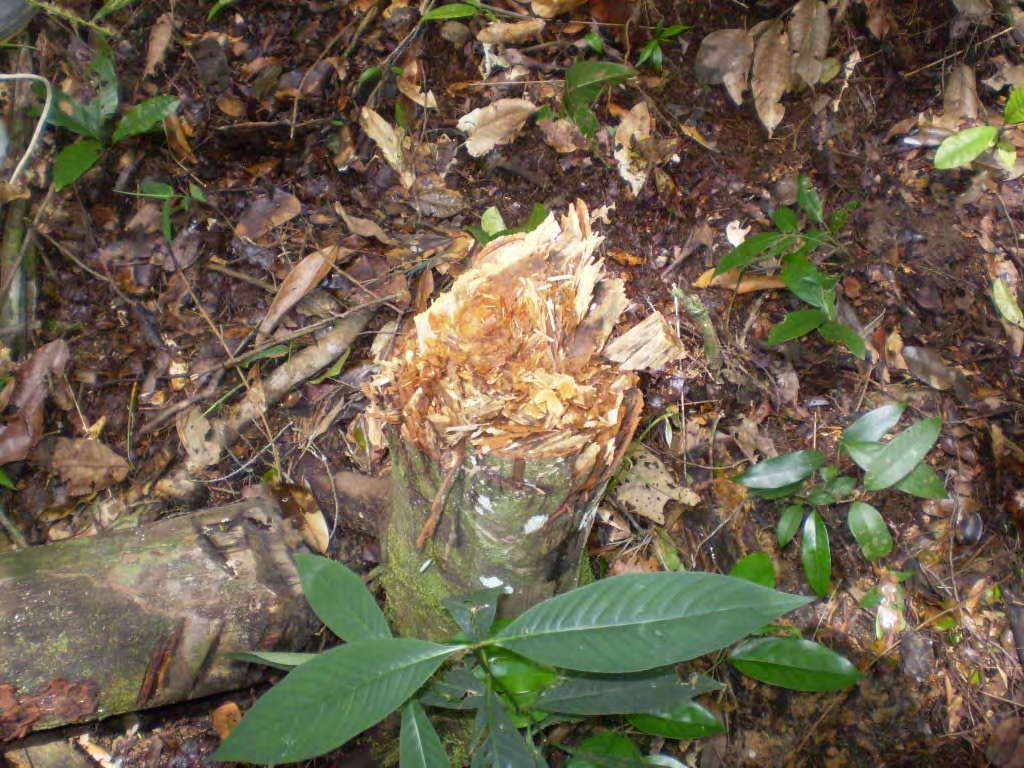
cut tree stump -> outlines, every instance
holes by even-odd
[[[303,597],[292,555],[303,546],[291,524],[283,521],[276,505],[261,498],[138,527],[0,555],[0,742],[20,738],[33,731],[193,699],[250,685],[261,679],[261,667],[221,657],[224,652],[256,650],[302,650],[318,625]]]
[[[553,214],[534,231],[503,236],[484,246],[471,265],[429,309],[417,316],[369,388],[381,432],[387,435],[392,457],[392,508],[382,539],[387,609],[396,632],[439,641],[453,632],[443,601],[484,588],[500,586],[506,594],[499,613],[513,615],[577,584],[583,552],[601,494],[632,439],[643,406],[635,369],[657,367],[685,353],[663,319],[653,316],[611,341],[613,330],[628,304],[622,281],[608,275],[596,249],[603,238],[591,231],[592,216],[579,201],[558,221]]]

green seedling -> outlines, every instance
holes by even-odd
[[[943,420],[937,416],[918,421],[886,442],[880,441],[899,421],[906,408],[906,404],[891,404],[868,412],[844,431],[839,447],[864,473],[860,483],[862,491],[857,494],[858,478],[840,474],[838,467],[827,464],[826,454],[816,450],[800,450],[755,464],[732,480],[747,487],[752,495],[785,503],[778,520],[776,535],[780,547],[785,547],[802,531],[802,563],[808,582],[816,593],[824,597],[828,592],[831,573],[831,553],[828,529],[820,510],[849,502],[847,524],[864,557],[871,562],[887,557],[893,548],[893,539],[880,512],[873,506],[858,499],[861,494],[892,488],[920,498],[945,498],[945,484],[924,459],[939,437]]]
[[[165,240],[168,244],[173,240],[172,215],[176,209],[187,212],[194,202],[206,203],[207,199],[203,190],[194,183],[189,183],[189,192],[183,195],[176,193],[173,187],[162,182],[146,181],[141,184],[140,193],[122,193],[132,196],[155,199],[162,201],[161,212],[161,229]]]
[[[866,344],[856,330],[838,321],[835,287],[839,278],[821,271],[812,263],[810,256],[819,249],[826,248],[831,252],[844,250],[838,238],[856,204],[852,203],[831,213],[826,222],[818,193],[802,174],[798,183],[797,206],[811,226],[806,226],[796,211],[789,207],[779,207],[772,214],[774,229],[751,236],[722,259],[715,271],[716,275],[735,269],[744,269],[760,261],[777,258],[781,264],[780,276],[788,289],[811,308],[788,313],[782,321],[771,328],[766,342],[771,346],[796,339],[815,331],[832,344],[841,344],[862,360],[866,354]]]
[[[636,63],[637,68],[647,64],[657,71],[661,71],[663,67],[663,53],[662,46],[668,43],[683,32],[690,28],[689,25],[678,24],[665,27],[662,21],[659,21],[653,32],[653,38],[642,47]]]
[[[465,228],[481,245],[485,245],[491,241],[505,235],[522,232],[531,232],[544,222],[548,215],[547,209],[539,203],[534,203],[529,216],[525,222],[520,226],[509,228],[506,224],[498,208],[494,206],[490,207],[482,214],[479,226],[469,226]]]
[[[98,38],[89,71],[94,97],[85,104],[57,91],[47,119],[49,123],[75,133],[82,138],[58,152],[54,167],[54,183],[58,191],[72,184],[94,165],[107,149],[130,137],[150,132],[162,125],[164,119],[176,112],[180,104],[178,97],[166,95],[152,97],[130,108],[118,119],[119,104],[119,84],[109,46]]]
[[[692,572],[630,574],[608,578],[546,600],[511,621],[497,618],[497,606],[504,593],[500,585],[446,601],[455,634],[443,644],[393,636],[383,613],[358,575],[339,563],[318,556],[297,555],[295,561],[304,592],[314,612],[345,644],[320,654],[249,652],[230,657],[285,670],[289,673],[257,702],[213,756],[212,760],[279,764],[307,760],[341,746],[394,711],[401,710],[399,757],[401,765],[450,766],[450,761],[426,709],[474,712],[474,765],[544,766],[546,752],[557,748],[573,755],[568,765],[610,765],[611,758],[640,754],[635,744],[624,737],[593,737],[576,746],[544,744],[544,730],[558,723],[592,717],[621,718],[639,732],[674,739],[697,739],[723,730],[723,725],[696,697],[724,686],[696,672],[681,680],[674,665],[734,645],[726,657],[737,670],[757,680],[801,691],[839,690],[853,685],[862,675],[849,661],[822,645],[791,636],[745,637],[809,601],[730,576]]]
[[[1013,170],[1016,163],[1016,146],[1004,135],[1007,128],[1024,122],[1024,88],[1017,88],[1011,92],[1003,111],[1004,124],[1002,128],[994,126],[978,126],[965,129],[945,138],[939,146],[934,159],[934,166],[940,170],[948,170],[968,165],[984,153],[991,150],[999,164],[1008,170]]]

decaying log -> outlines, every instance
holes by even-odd
[[[500,584],[505,590],[502,612],[511,615],[576,584],[582,553],[600,496],[633,436],[643,404],[635,372],[624,360],[642,360],[645,366],[682,353],[677,341],[667,338],[665,321],[655,319],[631,335],[616,355],[608,352],[613,329],[628,304],[622,281],[609,276],[595,251],[603,238],[591,231],[591,215],[580,201],[559,221],[552,215],[535,231],[504,236],[484,246],[469,269],[413,323],[369,390],[390,445],[393,468],[392,512],[382,538],[388,611],[398,633],[437,639],[451,632],[442,604],[445,598]]]
[[[33,731],[186,700],[250,685],[261,677],[260,667],[224,659],[220,653],[247,650],[300,650],[308,643],[317,624],[303,598],[292,556],[302,546],[297,534],[281,517],[276,505],[261,498],[160,521],[145,526],[0,555],[0,742],[20,738]]]

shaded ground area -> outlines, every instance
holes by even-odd
[[[727,478],[753,460],[813,447],[833,456],[841,431],[861,412],[894,400],[909,403],[913,419],[943,415],[943,434],[928,460],[945,481],[950,499],[932,503],[887,490],[871,496],[897,543],[891,555],[874,566],[863,559],[846,524],[847,504],[823,510],[832,545],[832,592],[794,617],[802,632],[848,655],[867,675],[854,690],[840,694],[795,694],[724,674],[730,688],[708,704],[728,723],[726,735],[676,748],[693,765],[981,763],[995,725],[1020,713],[1024,683],[1011,602],[1022,595],[1020,540],[1024,423],[1019,330],[1002,321],[990,297],[994,269],[1022,266],[1024,189],[1019,179],[1002,185],[971,170],[936,171],[929,151],[900,140],[919,114],[941,114],[946,76],[964,60],[991,77],[999,55],[1020,64],[1020,45],[996,27],[968,29],[955,41],[953,3],[889,3],[885,36],[872,33],[878,3],[854,4],[833,32],[829,54],[843,61],[856,49],[862,60],[844,88],[839,80],[786,98],[786,116],[769,142],[751,106],[734,107],[723,89],[696,83],[692,61],[702,37],[718,28],[746,27],[785,12],[788,3],[640,3],[630,34],[594,25],[588,12],[553,19],[537,37],[493,51],[506,62],[485,80],[476,20],[414,30],[419,13],[408,4],[239,2],[208,21],[209,4],[183,0],[169,18],[159,3],[140,3],[111,17],[120,32],[110,45],[126,105],[160,93],[182,99],[169,140],[147,135],[112,147],[83,178],[59,193],[33,186],[32,212],[40,241],[38,309],[30,347],[63,338],[70,348],[66,383],[46,411],[46,438],[8,472],[17,487],[4,502],[12,526],[33,543],[54,541],[208,502],[227,501],[260,482],[312,486],[346,562],[367,571],[379,558],[372,523],[340,509],[328,478],[340,468],[379,473],[385,458],[367,446],[361,389],[400,318],[421,309],[457,275],[473,242],[464,231],[495,205],[510,226],[526,221],[535,202],[554,212],[580,197],[592,208],[615,204],[603,229],[611,269],[625,279],[636,322],[658,308],[676,325],[690,355],[669,369],[644,375],[646,444],[701,501],[694,507],[670,501],[658,523],[635,510],[606,506],[593,539],[593,560],[613,572],[663,567],[668,547],[684,566],[727,571],[743,556],[762,549],[773,555],[780,590],[810,594],[797,545],[777,546],[777,503],[753,500]],[[771,325],[804,305],[787,291],[689,287],[728,252],[727,225],[766,229],[775,208],[794,203],[797,174],[807,175],[830,211],[857,202],[838,249],[818,265],[839,278],[839,295],[872,349],[863,361],[814,335],[774,348],[764,343]],[[582,35],[601,28],[607,58],[632,61],[658,19],[693,26],[664,47],[664,67],[600,97],[594,111],[609,126],[645,98],[654,116],[657,168],[635,198],[613,162],[613,135],[599,132],[594,145],[557,153],[532,122],[511,142],[471,158],[456,123],[469,111],[509,97],[558,106],[566,67],[586,52]],[[206,449],[208,434],[186,405],[212,417],[344,315],[364,306],[375,312],[344,366],[287,394],[184,490],[167,482],[174,468]],[[185,721],[152,722],[126,737],[118,724],[103,729],[107,747],[133,765],[198,765],[217,743],[202,712]],[[7,51],[82,100],[89,98],[90,45],[58,18],[33,21],[31,52]],[[367,105],[408,130],[408,185],[359,115]],[[58,441],[97,436],[127,464],[98,456],[91,476],[75,479]],[[723,356],[713,372],[701,351],[705,338],[673,294],[673,285],[694,292],[708,310]],[[866,594],[900,580],[899,627],[882,630]],[[52,130],[30,171],[38,184],[54,151],[74,140],[67,130]],[[168,220],[162,200],[135,196],[147,181],[174,187]],[[306,256],[340,245],[321,273]],[[402,77],[366,78],[367,70],[395,66]],[[980,101],[998,113],[998,96],[982,88]],[[283,307],[280,298],[289,284],[302,298]],[[438,108],[425,110],[415,102],[430,90]],[[593,9],[615,17],[614,2]]]

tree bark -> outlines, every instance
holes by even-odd
[[[22,737],[33,731],[191,699],[250,685],[262,675],[259,667],[222,658],[224,652],[250,650],[299,650],[308,643],[317,624],[302,596],[292,556],[302,545],[295,530],[282,519],[276,505],[261,498],[160,521],[143,527],[18,551],[0,556],[0,742]]]

